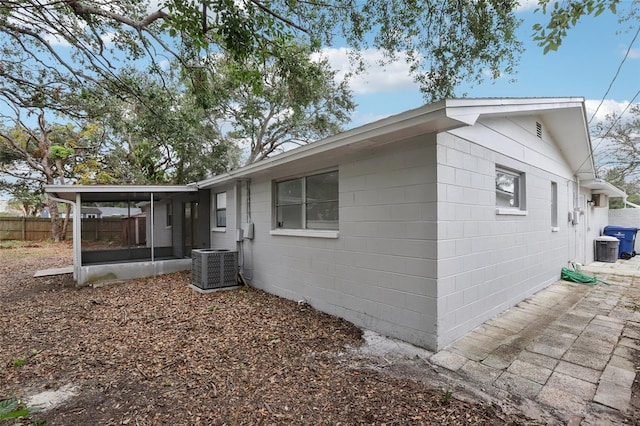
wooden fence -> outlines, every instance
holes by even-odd
[[[112,241],[120,243],[143,244],[146,240],[145,230],[146,232],[145,220],[142,216],[133,218],[92,218],[82,219],[81,227],[82,241]],[[0,219],[0,240],[44,241],[51,238],[51,220],[43,218],[4,217]],[[73,219],[70,218],[66,236],[67,240],[72,240]]]

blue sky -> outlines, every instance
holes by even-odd
[[[532,26],[536,23],[544,23],[547,16],[534,12],[535,5],[521,7],[518,15],[523,21],[518,31],[518,37],[525,45],[516,74],[486,81],[474,87],[464,86],[457,91],[458,96],[465,92],[470,97],[552,97],[579,96],[585,98],[589,119],[603,98],[639,27],[629,29],[629,24],[619,24],[618,19],[630,6],[630,0],[622,0],[617,16],[607,12],[597,17],[583,17],[576,27],[571,29],[557,52],[550,52],[545,55],[532,39]],[[408,75],[406,66],[400,62],[382,69],[375,67],[352,82],[352,86],[358,106],[349,127],[354,127],[420,106],[425,102],[417,87]],[[640,89],[640,36],[635,42],[594,122],[611,112],[621,112]],[[335,68],[346,67],[346,60],[339,50],[326,51]],[[378,52],[370,51],[374,57]],[[640,102],[637,97],[634,103]]]

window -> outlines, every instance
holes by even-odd
[[[276,195],[275,199],[276,205],[276,228],[289,229],[338,230],[338,171],[333,171],[326,173],[319,174],[283,181],[276,183]]]
[[[226,227],[226,192],[224,192],[215,194],[215,203],[216,223],[216,227]]]
[[[170,202],[166,204],[166,227],[171,227],[172,225],[172,216],[173,218],[172,209],[172,203]]]
[[[558,202],[558,197],[557,182],[551,182],[551,226],[553,231],[558,231],[558,210],[557,206]]]
[[[524,190],[525,186],[524,173],[497,167],[496,170],[496,206],[501,214],[502,210],[519,211],[524,211],[525,207]]]

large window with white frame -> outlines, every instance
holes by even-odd
[[[495,172],[496,207],[501,211],[522,211],[526,210],[525,195],[525,177],[524,173],[514,170],[497,166]]]
[[[302,229],[325,230],[338,230],[338,171],[332,171],[275,182],[275,213],[276,219],[275,228],[280,229]]]

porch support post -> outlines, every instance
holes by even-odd
[[[151,262],[153,263],[155,260],[154,232],[155,229],[154,224],[154,194],[152,191],[150,197],[151,198],[150,203],[150,232],[151,254]]]
[[[80,277],[80,271],[82,266],[81,243],[81,195],[78,191],[76,194],[76,201],[73,207],[74,216],[73,219],[73,230],[72,234],[73,238],[74,266],[74,279],[77,281]]]

